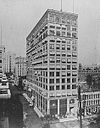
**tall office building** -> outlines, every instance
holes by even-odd
[[[15,53],[7,52],[5,54],[5,72],[7,73],[11,73],[9,72],[15,73],[15,60],[16,54]]]
[[[4,69],[5,57],[5,46],[1,45],[0,46],[0,74],[3,73],[4,73]]]
[[[16,57],[15,60],[15,74],[17,78],[22,76],[26,76],[26,59],[27,58],[23,57],[19,56],[21,57]]]
[[[42,116],[46,114],[55,115],[61,115],[65,116],[67,114],[71,114],[71,113],[75,114],[77,109],[77,89],[76,89],[78,81],[78,75],[77,77],[78,72],[77,67],[78,67],[77,62],[77,42],[78,38],[77,35],[78,27],[77,23],[78,15],[73,13],[70,13],[48,9],[33,29],[30,33],[26,39],[27,43],[26,55],[27,57],[27,78],[28,84],[32,91],[32,94],[35,98],[35,109],[39,116]]]

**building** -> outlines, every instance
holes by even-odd
[[[3,73],[4,73],[4,69],[5,57],[5,46],[1,45],[0,46],[0,74]]]
[[[60,11],[56,11],[51,9],[48,9],[33,29],[30,33],[26,39],[27,45],[26,43],[27,49],[26,48],[27,64],[27,83],[28,85],[31,89],[32,94],[35,98],[35,109],[39,116],[42,116],[47,114],[54,115],[66,116],[66,114],[70,114],[72,113],[72,109],[77,110],[77,91],[78,75],[77,77],[78,72],[77,67],[78,67],[77,62],[77,53],[78,55],[77,46],[77,41],[78,39],[77,34],[78,30],[78,26],[77,22],[78,16],[77,14],[64,12]]]
[[[15,75],[17,78],[22,76],[26,76],[26,59],[27,58],[23,57],[19,56],[21,57],[16,57],[15,60]]]
[[[90,75],[92,75],[94,77],[100,76],[100,65],[91,65],[87,66],[82,66],[80,69],[80,66],[78,72],[79,80],[82,81],[84,80],[85,81],[87,76]]]
[[[90,91],[82,93],[81,97],[83,98],[81,98],[82,100],[81,104],[82,102],[82,108],[84,111],[85,116],[89,115],[98,114],[96,113],[100,112],[100,91]]]
[[[16,54],[10,52],[6,52],[5,55],[5,72],[8,73],[15,73],[15,60]]]

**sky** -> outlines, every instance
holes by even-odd
[[[15,53],[16,53],[17,56],[25,56],[26,54],[26,38],[27,36],[42,16],[47,9],[51,9],[60,10],[61,8],[61,0],[0,0],[0,25],[2,29],[2,44],[5,45],[7,51],[11,51]],[[78,54],[79,62],[83,63],[84,64],[91,64],[100,63],[100,42],[99,44],[100,36],[100,0],[74,0],[74,13],[78,13]],[[73,12],[73,0],[62,0],[62,10],[65,12]],[[1,41],[1,35],[0,37],[0,43]]]

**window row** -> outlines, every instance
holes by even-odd
[[[71,89],[76,89],[76,84],[71,85],[73,86],[69,85],[65,86],[67,85],[61,85],[63,86],[58,85],[54,86],[55,85],[49,86],[49,88],[50,91],[56,90],[60,90]]]
[[[77,27],[74,27],[70,25],[65,26],[67,27],[62,26],[64,27],[51,25],[48,27],[54,29],[58,30],[62,30],[66,31],[64,30],[71,31],[72,30],[73,31],[77,31]]]

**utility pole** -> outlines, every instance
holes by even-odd
[[[73,14],[74,12],[74,0],[73,1]]]
[[[60,10],[62,13],[62,0],[61,1],[61,10]]]
[[[78,94],[79,106],[79,110],[80,122],[80,128],[82,128],[82,115],[81,102],[81,89],[79,84],[78,90]]]
[[[2,46],[2,24],[1,27],[1,43],[0,43]]]

